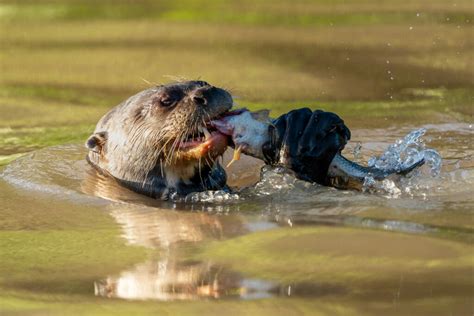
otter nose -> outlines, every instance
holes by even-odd
[[[192,98],[196,105],[203,106],[207,105],[207,98],[201,94],[195,94]]]
[[[210,102],[215,92],[213,87],[209,86],[204,86],[206,87],[201,87],[197,89],[192,93],[191,97],[194,103],[199,106],[207,106]]]

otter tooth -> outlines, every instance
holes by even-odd
[[[210,138],[211,136],[211,134],[206,127],[203,127],[201,128],[203,133],[204,133],[205,137],[206,140]]]

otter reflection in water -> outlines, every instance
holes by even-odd
[[[187,261],[180,258],[180,254],[195,243],[208,240],[225,238],[224,233],[228,236],[241,233],[243,229],[242,224],[236,216],[212,216],[202,213],[195,213],[175,212],[163,209],[147,209],[125,205],[121,207],[115,207],[111,214],[123,228],[123,235],[130,244],[143,246],[158,250],[160,254],[121,273],[117,276],[110,276],[95,283],[95,295],[131,299],[154,299],[161,300],[184,299],[195,299],[201,297],[208,297],[217,298],[229,292],[237,294],[243,291],[240,284],[241,279],[240,275],[228,271],[207,261]]]
[[[196,299],[202,297],[216,298],[226,295],[245,297],[262,297],[268,294],[268,290],[275,287],[271,284],[259,281],[251,282],[244,279],[237,273],[228,270],[209,261],[193,261],[181,259],[185,251],[197,243],[214,240],[220,240],[243,234],[249,231],[245,218],[237,214],[215,215],[202,212],[183,212],[170,209],[171,203],[161,202],[135,193],[124,188],[112,178],[105,176],[90,167],[82,184],[82,191],[108,200],[134,203],[113,203],[110,207],[110,213],[121,226],[123,231],[123,237],[131,244],[157,250],[157,255],[117,275],[113,275],[94,283],[95,295],[131,299],[154,299],[161,300],[184,299]]]

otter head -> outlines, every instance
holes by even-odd
[[[98,123],[94,132],[85,143],[89,150],[88,161],[99,170],[114,177],[126,186],[138,192],[159,198],[168,198],[170,194],[175,192],[181,196],[194,191],[201,191],[209,189],[219,189],[225,186],[225,173],[216,160],[227,149],[227,137],[210,127],[210,121],[222,115],[232,107],[233,103],[232,97],[227,91],[210,85],[203,81],[190,81],[169,84],[150,88],[135,95],[115,107],[102,117]]]

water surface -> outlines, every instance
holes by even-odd
[[[425,146],[436,148],[444,159],[440,176],[432,177],[426,167],[411,177],[411,183],[396,182],[403,192],[395,196],[389,192],[369,192],[343,191],[298,181],[286,173],[270,170],[257,185],[261,163],[249,157],[238,162],[229,171],[229,178],[236,194],[226,197],[204,192],[197,202],[161,202],[137,195],[96,173],[84,160],[85,151],[81,145],[63,145],[39,150],[20,158],[6,166],[1,174],[4,214],[3,224],[12,231],[45,228],[51,231],[91,229],[98,231],[112,229],[113,223],[100,223],[102,216],[110,217],[121,228],[117,232],[124,245],[140,246],[145,252],[125,254],[129,263],[117,264],[114,252],[96,274],[71,282],[84,267],[65,269],[59,278],[56,273],[47,273],[37,279],[34,275],[45,268],[33,261],[28,272],[12,265],[22,256],[14,250],[10,260],[1,267],[6,272],[1,281],[15,292],[50,293],[81,295],[85,299],[140,301],[253,300],[283,300],[300,306],[301,300],[312,306],[323,300],[362,314],[413,312],[429,315],[451,312],[456,315],[468,314],[472,307],[472,214],[474,179],[472,136],[472,126],[466,123],[426,124]],[[353,129],[354,140],[345,151],[346,156],[366,162],[370,156],[380,154],[390,144],[410,131],[411,126],[385,129]],[[53,237],[42,246],[56,248],[62,241]],[[81,227],[81,221],[93,220],[97,215],[98,221],[88,228]],[[91,243],[88,247],[108,248],[112,245]],[[65,253],[57,252],[56,264],[60,264]],[[87,256],[88,249],[76,248]]]

